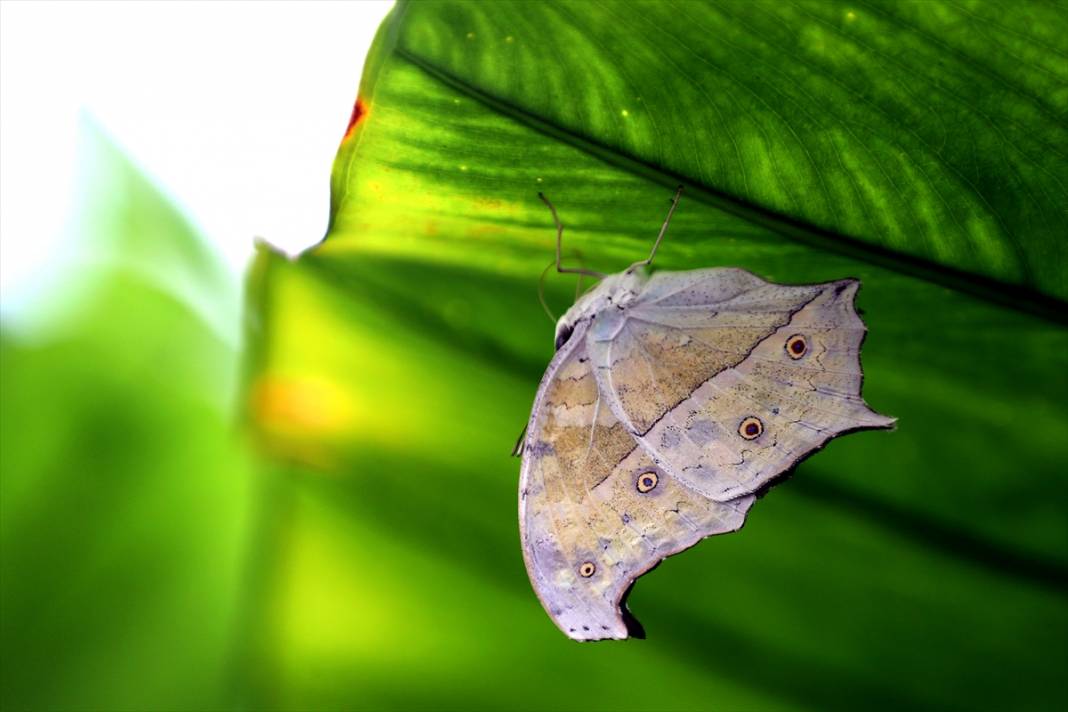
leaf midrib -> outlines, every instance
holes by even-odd
[[[393,46],[395,56],[410,63],[437,80],[492,109],[554,139],[576,148],[618,168],[673,189],[680,184],[686,185],[688,195],[716,208],[793,240],[821,249],[837,253],[964,293],[1013,310],[1034,315],[1055,323],[1068,324],[1068,302],[1025,286],[1008,283],[859,240],[828,229],[815,226],[693,181],[690,177],[677,174],[663,167],[583,136],[480,89],[398,45]]]

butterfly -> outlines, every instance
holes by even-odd
[[[794,286],[774,284],[736,267],[647,274],[682,194],[679,187],[649,257],[610,277],[561,265],[562,224],[551,202],[539,194],[551,211],[557,232],[556,270],[602,277],[556,322],[554,354],[539,386],[527,427],[516,448],[522,456],[518,511],[523,555],[532,586],[551,619],[575,641],[643,637],[641,627],[626,608],[625,598],[636,579],[667,557],[687,549],[705,537],[739,530],[760,491],[837,435],[859,430],[891,427],[896,420],[873,412],[862,399],[859,351],[867,329],[853,308],[859,282],[853,279]]]

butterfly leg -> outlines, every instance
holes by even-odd
[[[522,430],[518,437],[511,453],[511,456],[516,457],[520,457],[525,449],[525,438],[528,426],[525,424]]]

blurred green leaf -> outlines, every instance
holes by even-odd
[[[326,241],[294,263],[263,249],[252,273],[249,416],[262,446],[274,455],[272,539],[258,618],[273,645],[260,647],[261,700],[290,707],[595,709],[808,708],[1060,708],[1068,704],[1062,671],[1068,667],[1067,381],[1063,226],[1068,215],[1066,13],[1039,3],[999,8],[977,3],[439,3],[400,4],[380,31],[333,175],[332,225]],[[834,442],[755,507],[744,533],[708,541],[639,581],[630,603],[651,636],[645,643],[578,645],[563,638],[544,614],[525,579],[516,530],[516,462],[507,457],[552,350],[552,332],[535,297],[537,277],[552,255],[551,219],[536,193],[547,192],[561,212],[568,261],[611,272],[646,253],[678,181],[689,189],[656,262],[661,270],[733,265],[788,284],[858,276],[864,282],[866,398],[878,410],[900,418],[896,433],[859,433]],[[551,276],[549,296],[558,311],[570,303],[575,281]]]
[[[85,136],[86,191],[77,240],[91,261],[66,278],[66,299],[44,331],[0,335],[0,547],[0,647],[3,709],[209,709],[235,702],[236,638],[244,623],[237,606],[244,582],[252,496],[248,460],[231,427],[237,365],[236,351],[201,315],[201,309],[223,317],[228,309],[221,270],[185,222],[103,136],[89,124]]]

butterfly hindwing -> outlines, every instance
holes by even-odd
[[[549,366],[539,389],[526,438],[520,487],[520,525],[524,555],[530,579],[547,612],[568,636],[582,640],[627,637],[629,633],[621,601],[635,579],[667,556],[689,547],[707,535],[735,530],[743,524],[752,496],[721,504],[694,492],[657,466],[618,419],[601,394],[587,350],[588,323],[581,321]]]

